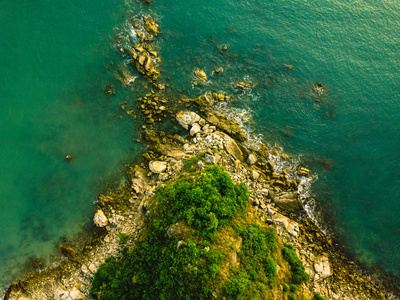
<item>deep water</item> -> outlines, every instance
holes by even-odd
[[[317,205],[326,212],[327,230],[336,233],[356,258],[369,265],[381,267],[395,275],[400,275],[400,205],[400,163],[397,156],[400,151],[400,112],[399,99],[400,83],[399,36],[400,4],[395,1],[264,1],[260,0],[240,1],[224,0],[184,1],[156,0],[148,7],[137,1],[43,1],[39,2],[2,0],[0,4],[0,72],[1,76],[0,125],[0,258],[2,285],[13,278],[28,257],[50,257],[61,237],[70,236],[90,221],[97,193],[102,190],[102,182],[117,174],[123,164],[139,152],[139,146],[131,140],[137,135],[136,123],[121,113],[117,102],[134,97],[136,88],[122,89],[112,77],[111,69],[124,59],[115,52],[113,39],[129,16],[151,13],[159,23],[161,31],[156,43],[162,58],[162,77],[187,96],[197,96],[206,91],[224,91],[236,98],[231,104],[250,131],[260,135],[269,145],[281,145],[285,151],[301,157],[302,163],[319,176],[312,188]],[[205,69],[210,81],[204,86],[194,86],[192,72],[195,67]],[[253,84],[250,91],[240,92],[233,85],[238,80]],[[105,95],[103,90],[110,81],[118,87],[116,96]],[[64,161],[66,153],[74,157],[68,164]],[[218,75],[212,71],[222,66],[225,70]],[[322,89],[317,88],[317,82],[323,85]]]

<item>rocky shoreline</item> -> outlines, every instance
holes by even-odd
[[[241,143],[231,135],[244,136],[239,123],[209,109],[202,117],[193,111],[183,110],[176,114],[176,122],[190,134],[186,136],[146,130],[142,134],[143,142],[149,145],[150,161],[143,167],[136,165],[132,166],[129,173],[129,185],[99,196],[97,210],[94,216],[94,224],[101,229],[93,238],[92,242],[84,247],[80,253],[71,248],[64,249],[65,259],[56,267],[45,270],[30,276],[12,285],[6,292],[4,300],[41,299],[89,299],[88,293],[93,275],[104,260],[110,256],[119,257],[124,246],[133,247],[146,221],[147,206],[156,188],[178,178],[184,171],[184,161],[198,156],[197,168],[203,168],[205,164],[216,164],[224,168],[236,183],[246,183],[249,189],[253,206],[252,213],[259,215],[262,220],[274,226],[283,242],[290,242],[295,246],[311,280],[302,286],[302,295],[307,299],[317,292],[327,299],[396,299],[393,295],[387,294],[365,276],[360,275],[355,264],[333,250],[331,240],[323,234],[313,222],[306,218],[297,218],[303,207],[297,191],[299,180],[290,181],[286,171],[276,175],[270,156],[269,149],[263,144],[248,146],[246,140]],[[296,177],[309,176],[309,170],[299,167]],[[282,286],[277,293],[275,299],[283,299]],[[121,235],[129,236],[128,242],[121,244]]]
[[[275,228],[281,241],[293,243],[311,281],[302,285],[299,293],[305,299],[311,299],[315,292],[328,299],[399,299],[394,295],[373,281],[367,274],[363,274],[358,266],[336,250],[331,239],[323,234],[316,225],[304,212],[299,190],[301,179],[311,177],[311,170],[298,166],[297,170],[289,169],[277,170],[271,158],[276,153],[261,142],[249,141],[245,132],[238,122],[229,118],[215,107],[220,101],[230,101],[230,96],[223,93],[207,93],[191,99],[181,96],[179,101],[192,109],[173,108],[163,93],[167,86],[159,81],[160,75],[154,64],[161,61],[159,55],[149,44],[158,34],[158,26],[152,17],[145,17],[141,20],[131,21],[139,40],[137,44],[121,45],[119,50],[130,57],[132,66],[147,79],[156,92],[152,91],[139,99],[139,109],[147,125],[143,125],[142,142],[149,147],[140,162],[129,167],[127,184],[110,190],[99,196],[93,221],[96,227],[90,240],[81,247],[71,244],[61,246],[63,258],[59,264],[28,276],[10,286],[5,293],[4,300],[46,299],[90,299],[89,291],[93,275],[107,257],[120,257],[124,247],[132,248],[141,237],[150,210],[149,203],[156,188],[176,180],[185,172],[184,161],[197,157],[196,167],[201,169],[207,164],[217,164],[229,174],[235,183],[245,183],[249,190],[252,203],[251,213]],[[182,133],[159,131],[157,124],[168,117],[180,126]],[[201,84],[207,81],[207,74],[199,69],[194,70],[195,84]],[[274,299],[285,299],[282,284],[276,290]],[[123,71],[122,83],[130,84],[135,81]],[[248,88],[248,83],[236,82],[237,88],[244,90]]]

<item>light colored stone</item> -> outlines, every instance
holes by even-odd
[[[297,212],[301,210],[302,208],[302,204],[297,192],[282,192],[274,197],[273,200],[276,206],[280,208],[289,212]]]
[[[179,111],[176,116],[176,120],[180,126],[181,126],[185,129],[188,130],[190,126],[197,122],[201,119],[199,115],[193,112],[186,110],[182,110],[184,111]]]
[[[314,265],[315,275],[314,280],[317,281],[322,280],[328,277],[332,276],[332,270],[331,270],[329,261],[328,257],[324,256],[320,255],[322,256],[317,256],[314,261]]]
[[[251,176],[252,180],[257,180],[259,178],[260,174],[256,171],[252,170],[254,171],[251,171]]]
[[[249,165],[253,165],[257,162],[257,158],[256,155],[252,154],[249,154],[247,161],[247,162]]]
[[[215,131],[213,135],[214,138],[222,139],[223,141],[223,145],[226,151],[230,154],[236,159],[240,161],[243,161],[243,154],[239,147],[234,139],[233,139],[228,135],[222,132],[218,131]]]
[[[190,135],[193,136],[201,131],[201,128],[199,124],[198,123],[194,123],[192,126],[192,128],[190,130]]]
[[[74,300],[78,300],[85,299],[84,293],[83,295],[82,292],[80,292],[75,286],[70,292],[69,294],[72,299]]]
[[[197,69],[194,70],[194,72],[197,77],[198,78],[204,81],[207,81],[208,79],[206,73],[204,71],[197,68]]]
[[[278,235],[282,235],[285,231],[287,232],[294,237],[298,237],[297,236],[299,232],[299,227],[298,223],[278,213],[275,213],[272,217],[272,222],[276,227],[276,228]]]
[[[98,210],[97,210],[94,216],[94,224],[98,227],[102,227],[107,226],[109,222],[103,211],[100,209]]]
[[[159,174],[165,171],[167,167],[167,162],[161,161],[150,161],[149,164],[149,168],[152,173]]]

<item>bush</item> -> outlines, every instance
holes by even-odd
[[[317,293],[314,293],[314,298],[313,296],[312,300],[325,300],[325,298],[324,298]]]
[[[229,223],[244,206],[248,198],[246,185],[234,185],[229,175],[216,166],[207,169],[203,173],[156,190],[158,198],[158,211],[154,216],[148,226],[146,239],[138,244],[136,248],[130,251],[125,250],[120,260],[110,259],[100,266],[94,277],[90,293],[93,298],[105,300],[118,299],[124,300],[133,299],[211,299],[213,290],[209,287],[210,282],[218,276],[223,258],[221,253],[212,249],[209,240],[219,227]],[[195,241],[186,238],[184,243],[177,247],[180,237],[172,235],[168,236],[166,232],[170,225],[178,223],[189,229],[196,229]],[[244,272],[231,279],[226,288],[227,293],[242,293],[248,284],[248,275]],[[126,239],[125,235],[120,235],[120,242]]]
[[[300,259],[298,257],[295,250],[292,245],[288,244],[285,244],[283,249],[282,250],[283,257],[287,260],[291,268],[291,273],[292,277],[291,279],[293,284],[300,284],[309,280],[309,276],[305,271],[304,266]]]
[[[291,294],[289,295],[288,295],[287,299],[290,300],[296,300],[295,296]]]
[[[124,244],[128,241],[129,237],[129,235],[123,233],[119,233],[118,235],[119,239],[119,243],[120,245]]]
[[[174,224],[180,220],[184,220],[190,225],[194,227],[200,234],[211,238],[218,228],[229,223],[244,206],[248,199],[248,194],[247,187],[243,184],[235,185],[227,173],[222,171],[219,167],[213,166],[205,170],[205,173],[198,175],[190,180],[180,180],[166,187],[157,189],[156,194],[159,200],[159,209],[161,213],[165,215],[164,222],[164,226]]]
[[[283,289],[284,292],[288,292],[289,290],[289,289],[288,285],[284,284],[282,285]]]
[[[297,290],[297,286],[294,284],[289,284],[289,287],[291,292],[295,292]]]

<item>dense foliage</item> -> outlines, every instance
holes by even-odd
[[[164,218],[160,220],[159,226],[167,226],[170,224],[174,224],[180,220],[185,220],[187,224],[192,226],[197,230],[198,234],[211,238],[218,228],[229,223],[236,215],[239,209],[243,208],[245,203],[248,199],[248,194],[247,187],[243,184],[235,185],[227,173],[222,171],[219,167],[215,166],[209,168],[202,174],[188,180],[183,179],[166,187],[158,189],[156,192],[159,200],[159,209]]]
[[[292,277],[291,279],[294,284],[300,284],[309,280],[309,276],[305,271],[304,265],[298,257],[294,248],[293,245],[289,244],[285,244],[283,249],[282,250],[283,257],[287,260],[290,266],[291,270]]]
[[[231,296],[235,299],[261,299],[267,288],[272,286],[276,279],[276,265],[274,261],[270,256],[272,252],[276,250],[277,246],[277,240],[273,229],[265,229],[256,224],[251,224],[245,227],[237,227],[236,229],[243,240],[242,250],[239,253],[241,264],[241,269],[235,268],[231,268],[232,277],[227,282],[225,288],[226,294]]]
[[[121,260],[108,259],[95,274],[90,293],[92,297],[102,299],[212,299],[212,291],[209,287],[209,282],[219,274],[223,256],[220,252],[213,250],[210,241],[215,235],[217,228],[229,223],[243,207],[248,198],[246,185],[234,185],[229,175],[216,166],[206,169],[205,172],[177,182],[156,191],[158,202],[157,213],[151,221],[146,239],[131,251],[125,251]],[[178,234],[171,234],[171,225],[183,228],[194,229],[195,235],[191,235],[192,229],[188,234],[189,238],[185,237],[182,232]]]

